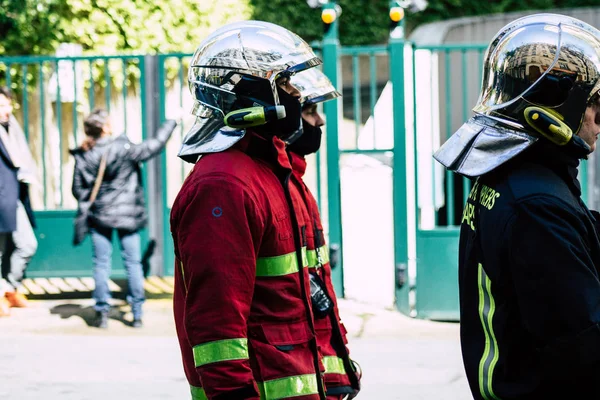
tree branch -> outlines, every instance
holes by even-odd
[[[112,14],[107,8],[99,6],[95,0],[92,0],[92,7],[94,7],[106,14],[113,23],[117,29],[123,40],[125,49],[130,49],[133,47],[129,43],[127,33],[123,27]]]

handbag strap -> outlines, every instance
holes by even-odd
[[[90,196],[89,200],[90,204],[94,203],[95,200],[97,196],[103,179],[106,168],[108,151],[106,151],[103,155],[101,159],[98,173],[96,178],[95,183]]]

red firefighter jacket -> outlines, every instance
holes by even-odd
[[[249,132],[239,144],[223,152],[203,156],[185,181],[174,203],[171,215],[171,228],[176,256],[174,306],[175,321],[186,375],[190,382],[193,400],[208,399],[278,399],[313,400],[325,398],[322,376],[325,367],[320,362],[311,307],[305,236],[306,224],[302,214],[295,213],[293,205],[301,202],[300,193],[289,183],[291,167],[283,142],[277,138],[269,141]]]
[[[302,179],[306,170],[307,164],[305,158],[289,151],[293,172],[291,182],[302,195],[303,203],[295,208],[302,211],[311,222],[307,224],[306,232],[307,242],[307,257],[310,272],[318,275],[325,284],[327,293],[333,302],[333,311],[329,316],[315,320],[315,325],[317,340],[325,369],[324,380],[328,396],[354,392],[353,389],[358,389],[359,379],[352,364],[347,347],[347,332],[339,316],[337,302],[331,277],[331,266],[329,260],[329,250],[324,239],[323,229],[318,207],[316,200]]]

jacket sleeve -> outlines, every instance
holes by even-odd
[[[161,150],[165,147],[166,143],[172,134],[177,124],[174,120],[166,120],[161,126],[156,133],[156,137],[148,139],[139,144],[131,145],[125,154],[127,158],[135,162],[140,162],[145,161],[160,153]]]
[[[81,201],[82,199],[83,194],[85,190],[83,186],[83,179],[81,171],[78,167],[77,161],[76,160],[72,185],[72,193],[74,197],[77,201]]]
[[[596,376],[600,374],[600,286],[597,268],[598,254],[592,259],[591,248],[598,248],[598,240],[591,225],[585,223],[585,215],[557,198],[549,198],[545,196],[537,196],[521,203],[509,229],[506,242],[509,246],[511,272],[519,309],[524,324],[539,349],[543,364],[552,371],[563,376],[582,376],[590,373]]]
[[[181,206],[176,231],[178,254],[183,266],[186,295],[185,302],[185,327],[188,340],[193,352],[196,369],[208,399],[260,399],[249,362],[247,325],[254,289],[258,248],[264,227],[263,218],[258,211],[256,203],[242,184],[229,177],[210,177],[200,181]]]

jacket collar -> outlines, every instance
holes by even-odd
[[[265,138],[254,132],[248,131],[244,138],[234,145],[234,147],[254,158],[257,158],[267,163],[275,170],[279,170],[284,173],[288,173],[292,171],[292,166],[287,152],[285,143],[279,138],[274,136],[269,138]]]
[[[586,159],[589,154],[590,149],[580,137],[574,137],[571,143],[565,146],[558,146],[546,140],[541,140],[533,146],[523,155],[526,160],[546,166],[556,173],[568,184],[571,189],[577,196],[581,196],[581,186],[578,177],[578,169],[581,159]]]
[[[306,158],[295,153],[290,151],[289,154],[292,170],[294,175],[301,179],[305,174],[307,166]]]

